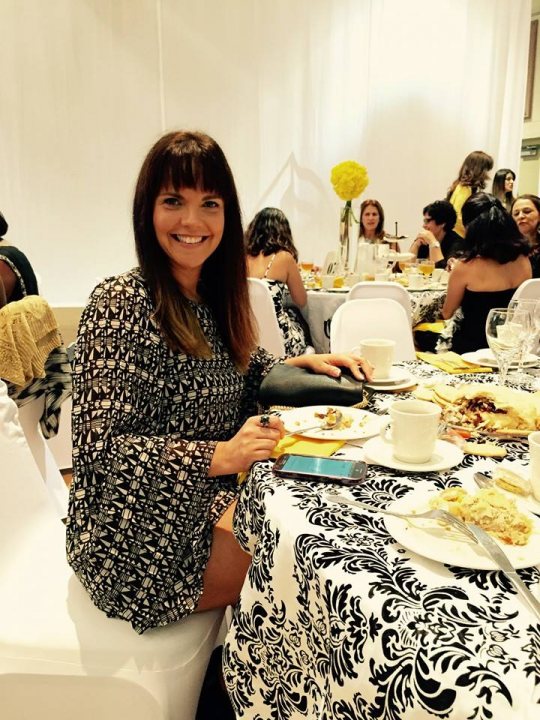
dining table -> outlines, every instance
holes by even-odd
[[[307,305],[303,313],[309,326],[313,348],[318,353],[328,353],[330,349],[330,329],[332,317],[339,306],[345,302],[350,288],[336,288],[334,289],[308,289],[307,294]],[[412,314],[412,327],[425,322],[434,322],[440,319],[442,307],[446,296],[446,288],[439,286],[416,290],[409,290]]]
[[[368,462],[366,481],[351,487],[322,482],[308,482],[272,474],[272,460],[255,463],[242,486],[234,518],[234,532],[242,547],[253,557],[224,645],[224,678],[238,720],[356,720],[380,718],[384,720],[537,720],[540,716],[540,622],[503,572],[491,568],[480,548],[472,562],[462,560],[471,549],[466,538],[444,542],[440,551],[428,531],[413,528],[416,542],[399,535],[385,516],[375,511],[400,503],[416,508],[432,494],[458,485],[475,492],[474,472],[492,470],[499,459],[460,452],[439,469],[436,463],[423,469],[405,469],[394,462]],[[416,388],[431,388],[435,383],[498,382],[497,372],[449,375],[429,364],[418,362],[396,364],[409,373]],[[540,601],[540,532],[530,539],[532,555],[523,556],[518,575]],[[383,424],[394,400],[411,397],[410,390],[399,392],[374,392],[366,408]],[[505,448],[508,460],[518,463],[525,473],[528,462],[527,437],[493,441]],[[337,451],[336,456],[365,460],[366,439],[350,440]],[[339,503],[338,495],[370,505],[374,512]]]

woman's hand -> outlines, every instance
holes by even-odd
[[[247,471],[255,461],[269,459],[277,443],[284,435],[284,427],[280,417],[265,414],[249,418],[235,435],[227,442],[218,442],[210,465],[209,472],[210,477]]]
[[[365,379],[372,380],[373,366],[358,353],[354,351],[350,353],[310,354],[287,359],[284,363],[300,367],[302,367],[318,374],[326,374],[332,377],[339,377],[341,373],[340,367],[345,367],[349,369],[354,377],[359,380]]]

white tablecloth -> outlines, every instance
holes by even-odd
[[[391,537],[380,514],[360,514],[334,506],[324,498],[328,486],[275,478],[269,462],[255,464],[241,493],[235,517],[235,531],[243,547],[254,555],[224,648],[225,679],[239,720],[355,720],[381,718],[388,720],[469,720],[537,720],[540,715],[540,624],[502,573],[465,569],[432,561],[406,550]],[[483,468],[489,460],[467,455],[461,465],[448,471],[416,475],[369,465],[367,482],[352,489],[337,488],[362,501],[383,507],[419,488],[439,489],[460,483],[475,465]],[[538,566],[518,571],[525,584],[540,598],[540,570]],[[519,440],[506,443],[510,458],[524,458],[527,445]],[[379,393],[373,409],[380,411],[391,399]],[[437,371],[423,364],[415,373],[431,376]],[[476,375],[473,380],[490,381],[494,378]],[[451,383],[463,380],[466,376],[452,376]],[[362,454],[357,446],[348,452]]]
[[[316,352],[321,353],[329,353],[329,343],[331,319],[336,310],[345,300],[347,293],[343,293],[324,291],[308,291],[307,309],[304,313],[310,328],[312,341]],[[427,290],[423,291],[410,291],[412,310],[412,327],[421,322],[433,322],[440,319],[440,313],[445,297],[445,291],[435,290]]]

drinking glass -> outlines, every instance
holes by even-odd
[[[421,259],[418,263],[418,270],[428,278],[433,272],[435,268],[434,261],[427,259]]]
[[[517,361],[517,371],[508,374],[508,379],[514,383],[522,384],[526,384],[533,380],[531,376],[524,372],[523,367],[526,357],[537,347],[540,330],[540,301],[533,299],[517,299],[510,302],[508,308],[513,317],[516,316],[520,319],[524,314],[525,318],[524,322],[528,328],[527,336],[521,346],[521,351]]]
[[[512,362],[516,362],[522,351],[522,347],[526,339],[530,325],[525,312],[521,311],[512,311],[507,308],[496,308],[489,311],[486,322],[486,336],[488,344],[495,356],[499,369],[499,384],[506,385],[508,369]]]

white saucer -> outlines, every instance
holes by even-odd
[[[418,383],[417,379],[407,373],[407,377],[401,381],[396,383],[381,384],[377,381],[374,383],[365,383],[365,386],[373,390],[380,391],[394,391],[411,388]]]
[[[376,386],[381,385],[389,385],[398,383],[402,382],[411,378],[409,371],[407,369],[396,366],[392,366],[390,372],[390,373],[387,377],[374,379],[370,380],[370,385]]]
[[[428,462],[424,463],[407,463],[394,458],[392,452],[392,445],[385,442],[381,437],[375,437],[364,443],[364,451],[365,461],[398,470],[416,472],[433,472],[451,468],[460,463],[463,458],[463,453],[455,444],[441,440],[437,440],[434,454]]]
[[[498,369],[498,363],[491,349],[487,348],[484,348],[476,351],[464,353],[461,356],[465,361],[484,366]],[[523,367],[532,367],[540,364],[540,358],[533,354],[528,354],[524,360]],[[510,369],[516,369],[518,364],[514,362],[510,364]]]

